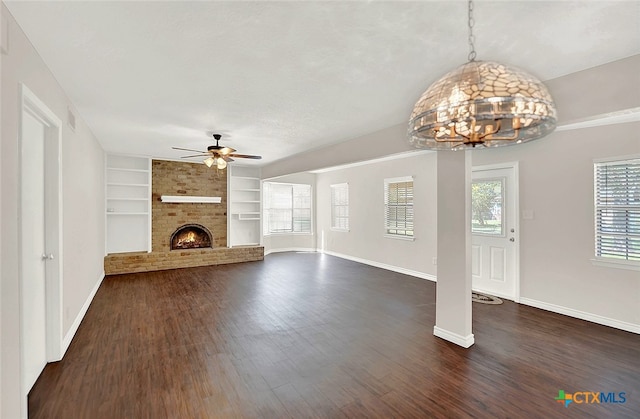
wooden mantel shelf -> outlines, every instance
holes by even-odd
[[[217,203],[217,204],[221,203],[221,197],[194,196],[177,196],[161,195],[161,201],[167,203]]]

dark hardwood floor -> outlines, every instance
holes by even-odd
[[[640,336],[634,334],[508,302],[498,306],[473,303],[475,345],[467,350],[432,336],[435,319],[435,283],[320,254],[273,254],[261,262],[106,277],[62,362],[48,365],[29,395],[30,418],[388,418],[471,417],[501,418],[610,417],[640,418]],[[626,403],[571,404],[567,407],[553,400],[559,392],[626,392]]]

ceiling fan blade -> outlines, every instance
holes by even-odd
[[[235,160],[227,156],[222,156],[221,158],[227,162],[232,162]]]
[[[201,157],[205,157],[210,155],[208,153],[204,153],[202,154],[186,156],[182,156],[181,158],[188,158]]]
[[[239,154],[229,154],[228,156],[239,158],[258,159],[262,159],[262,156],[253,155]]]
[[[189,151],[203,153],[206,153],[201,150],[188,149],[186,148],[172,147],[172,149],[185,151]]]

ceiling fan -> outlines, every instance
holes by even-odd
[[[206,151],[202,151],[176,147],[171,147],[176,150],[189,151],[200,153],[195,155],[183,156],[182,158],[204,157],[203,163],[210,167],[211,167],[215,164],[218,169],[222,169],[226,168],[228,162],[234,161],[234,158],[262,159],[262,157],[257,155],[237,154],[235,153],[235,149],[228,147],[219,145],[219,141],[221,138],[221,134],[213,134],[216,144],[208,147]]]

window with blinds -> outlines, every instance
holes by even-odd
[[[265,235],[283,233],[311,233],[311,185],[299,184],[287,184],[281,183],[265,182],[263,185],[263,210],[264,216],[263,229]]]
[[[347,182],[340,184],[330,185],[331,191],[331,228],[335,230],[345,231],[349,231],[349,191]]]
[[[384,179],[385,215],[385,232],[387,235],[403,237],[414,237],[414,231],[413,189],[413,177],[403,177],[399,178]]]
[[[595,253],[597,257],[640,262],[640,159],[633,159],[629,160],[594,163],[595,230]]]

